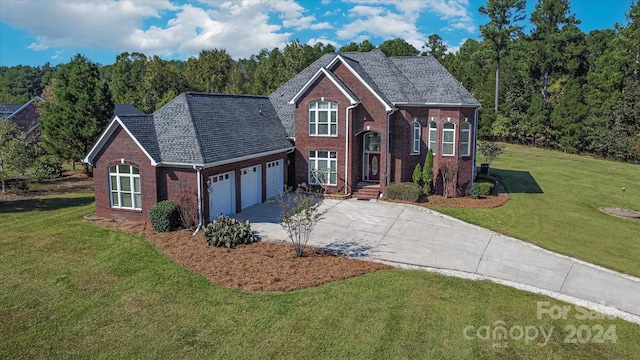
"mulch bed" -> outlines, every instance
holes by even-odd
[[[600,210],[605,213],[611,215],[618,217],[630,219],[640,219],[640,212],[632,211],[634,210],[625,209],[610,207],[601,207]]]
[[[437,195],[422,196],[417,203],[409,202],[399,200],[383,199],[386,201],[412,204],[428,208],[472,208],[476,209],[483,208],[493,208],[501,206],[507,203],[510,199],[509,195],[500,184],[497,184],[492,195],[478,199],[473,199],[469,197],[447,198]]]
[[[248,245],[242,245],[232,249],[212,247],[205,244],[202,231],[193,236],[191,231],[181,231],[166,233],[157,233],[146,223],[124,222],[98,219],[90,221],[99,226],[141,235],[152,241],[175,262],[183,265],[201,274],[213,283],[241,290],[257,292],[287,291],[311,287],[384,269],[391,268],[383,264],[338,256],[310,249],[306,249],[304,257],[296,258],[293,247],[289,245],[263,241]]]

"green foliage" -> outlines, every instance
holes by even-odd
[[[412,45],[400,38],[398,38],[391,40],[387,40],[380,44],[379,49],[383,52],[389,57],[402,56],[414,56],[419,55],[420,52]]]
[[[422,169],[420,163],[418,163],[414,169],[412,176],[412,179],[415,184],[419,186],[421,185],[422,181]]]
[[[502,144],[491,142],[483,141],[478,144],[478,151],[484,158],[483,163],[489,164],[498,156],[505,152],[505,146]]]
[[[237,245],[254,243],[258,240],[251,228],[249,221],[242,221],[221,215],[214,222],[210,223],[205,227],[204,234],[206,244],[210,246],[233,248]]]
[[[62,174],[62,167],[58,159],[55,155],[44,155],[37,158],[36,159],[31,167],[29,175],[32,180],[40,181],[45,180],[59,178]]]
[[[0,180],[3,193],[5,191],[6,181],[9,177],[24,173],[26,169],[32,164],[36,151],[35,146],[20,139],[20,133],[15,123],[8,121],[0,120]]]
[[[389,199],[416,202],[418,201],[421,194],[421,189],[417,184],[413,183],[406,182],[404,183],[391,183],[385,187],[385,198]]]
[[[280,223],[287,234],[294,247],[296,257],[300,257],[304,255],[304,249],[306,248],[309,237],[313,229],[322,218],[326,211],[320,209],[322,199],[315,197],[306,189],[300,188],[294,193],[282,193],[277,196],[276,200],[283,214]]]
[[[151,207],[149,210],[149,217],[153,229],[158,232],[165,232],[174,231],[178,229],[182,226],[180,214],[180,207],[176,202],[164,200]]]
[[[470,197],[476,199],[488,196],[490,195],[494,187],[494,184],[490,182],[474,182],[470,191]]]
[[[83,56],[78,54],[69,63],[62,66],[55,75],[55,101],[46,101],[41,116],[38,121],[40,128],[44,132],[43,142],[49,152],[63,158],[76,160],[82,158],[90,149],[112,115],[114,106],[107,84],[101,79],[98,65],[93,63]]]
[[[429,149],[426,156],[424,165],[422,169],[422,180],[424,183],[424,194],[430,194],[433,190],[434,175],[433,172],[433,150]]]

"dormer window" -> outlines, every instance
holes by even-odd
[[[337,136],[337,103],[335,103],[324,101],[309,103],[309,136]]]

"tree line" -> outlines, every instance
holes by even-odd
[[[640,6],[632,4],[627,14],[627,24],[616,24],[615,29],[595,30],[587,34],[576,27],[581,22],[571,12],[569,0],[537,0],[533,13],[526,19],[524,0],[489,0],[477,10],[488,18],[488,22],[480,26],[481,40],[468,39],[456,53],[450,53],[439,35],[433,33],[419,50],[402,39],[388,40],[376,46],[368,40],[358,43],[353,42],[337,49],[330,44],[307,45],[295,40],[283,48],[265,49],[247,59],[234,60],[224,49],[205,50],[185,61],[167,60],[139,53],[121,53],[110,66],[95,64],[78,54],[67,64],[57,65],[0,67],[0,103],[24,103],[37,94],[46,98],[42,125],[48,150],[65,158],[78,159],[84,155],[108,120],[114,103],[129,103],[150,114],[183,91],[267,95],[326,53],[380,49],[389,56],[431,55],[443,64],[482,104],[479,135],[483,138],[551,148],[573,153],[590,153],[619,160],[639,162],[640,156]],[[531,31],[523,31],[527,21]]]

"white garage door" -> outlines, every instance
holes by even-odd
[[[261,202],[262,192],[262,183],[261,166],[259,165],[241,169],[241,205],[242,209]]]
[[[213,221],[221,215],[227,215],[235,213],[235,176],[234,171],[210,177],[211,184],[209,188],[209,199],[210,221]]]
[[[270,198],[279,194],[283,191],[283,183],[284,185],[283,176],[284,176],[283,171],[282,160],[266,163],[267,168],[266,171],[266,197]]]

